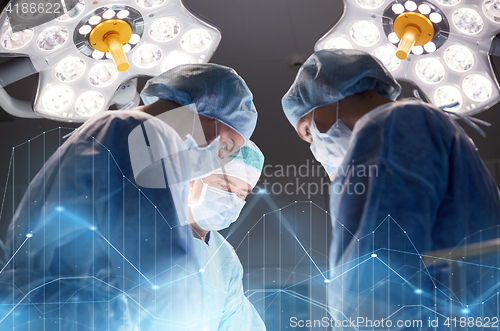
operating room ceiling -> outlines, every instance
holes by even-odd
[[[288,66],[291,58],[305,58],[312,53],[315,42],[341,17],[344,3],[340,0],[255,0],[251,1],[231,0],[184,0],[185,4],[188,8],[206,18],[222,30],[222,40],[211,62],[217,63],[233,67],[245,80],[254,94],[259,116],[257,127],[253,139],[262,149],[266,156],[266,164],[302,164],[305,159],[312,157],[307,144],[300,141],[282,113],[280,100],[291,84],[296,72]],[[41,119],[27,119],[13,118],[2,111],[0,115],[0,151],[4,157],[0,170],[6,169],[8,156],[13,145],[24,141],[46,129],[61,125],[57,123]],[[477,117],[492,123],[492,127],[484,129],[488,137],[483,138],[467,127],[467,131],[474,140],[484,160],[500,160],[500,148],[500,104],[480,113]],[[30,97],[35,78],[31,77],[13,85],[8,91],[17,97],[26,99]],[[411,88],[405,88],[405,96],[411,96]],[[72,126],[65,122],[63,126]]]

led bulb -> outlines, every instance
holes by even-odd
[[[389,46],[380,46],[373,51],[373,55],[379,59],[387,69],[387,70],[392,71],[396,70],[400,65],[401,61],[396,56],[396,50],[393,48]]]
[[[361,7],[369,9],[375,9],[381,6],[384,2],[384,0],[356,0],[356,1]]]
[[[161,18],[161,19],[154,21],[151,25],[149,30],[149,34],[153,40],[157,41],[162,42],[168,41],[173,39],[179,34],[180,30],[180,25],[175,19],[169,18]]]
[[[89,72],[88,77],[89,81],[93,86],[100,87],[105,87],[110,85],[117,79],[118,75],[118,71],[116,67],[113,63],[107,62],[102,62],[104,63],[99,63],[92,67]]]
[[[432,52],[436,51],[436,45],[431,41],[429,42],[428,43],[424,45],[424,50],[429,53],[434,53]]]
[[[92,57],[97,60],[102,59],[104,56],[104,52],[98,51],[99,50],[94,50],[92,53]]]
[[[212,39],[210,35],[206,30],[202,29],[194,29],[185,33],[182,37],[180,42],[183,49],[191,53],[198,53],[206,50],[210,45]]]
[[[116,13],[115,12],[114,10],[110,9],[106,10],[102,15],[102,17],[105,19],[110,19],[114,17]]]
[[[105,100],[104,96],[100,93],[95,91],[88,91],[83,93],[76,99],[75,104],[75,111],[80,115],[85,117],[89,117],[94,115],[104,109]]]
[[[417,76],[420,79],[424,82],[430,84],[434,84],[438,83],[444,79],[445,73],[445,69],[439,60],[432,58],[423,58],[417,62],[415,68]]]
[[[398,15],[404,12],[404,6],[398,3],[395,4],[391,7],[393,12]]]
[[[117,13],[117,17],[120,19],[123,19],[129,16],[130,12],[127,10],[121,10]]]
[[[137,34],[132,34],[132,35],[129,41],[130,44],[134,44],[134,45],[138,43],[140,41],[141,37]]]
[[[422,4],[418,6],[418,9],[420,13],[424,15],[428,15],[431,11],[431,9],[429,5],[425,4]]]
[[[133,53],[132,60],[134,64],[138,67],[143,68],[150,68],[158,64],[162,57],[162,53],[161,49],[157,46],[152,44],[147,44],[141,46]]]
[[[79,28],[79,33],[83,35],[85,35],[91,32],[92,31],[92,27],[89,25],[84,25]]]
[[[355,43],[361,46],[371,46],[378,42],[380,35],[379,30],[376,25],[369,21],[359,21],[354,23],[350,31],[350,35]]]
[[[79,16],[85,9],[85,1],[83,0],[79,0],[78,2],[73,8],[57,18],[58,21],[68,21],[73,19]]]
[[[413,1],[409,0],[411,1],[406,1],[404,5],[406,9],[406,10],[411,11],[415,11],[417,8],[417,4]]]
[[[164,0],[136,0],[136,2],[140,7],[147,8],[155,8],[160,6],[166,1]]]
[[[162,71],[164,72],[169,70],[179,65],[186,64],[191,64],[193,63],[193,59],[189,56],[183,53],[179,52],[176,52],[169,54],[162,65]]]
[[[479,13],[472,9],[468,8],[459,8],[454,12],[452,16],[452,20],[457,29],[464,33],[469,34],[475,34],[480,32],[484,26],[484,22]]]
[[[92,16],[88,21],[89,24],[92,25],[96,25],[101,22],[101,17],[99,16]]]
[[[352,47],[351,43],[344,38],[338,37],[334,37],[327,41],[324,46],[324,49],[352,49]]]
[[[459,45],[452,45],[446,49],[443,56],[446,64],[453,70],[459,72],[463,72],[467,71],[471,69],[474,63],[474,57],[472,52],[467,47]]]
[[[466,95],[471,99],[475,101],[484,101],[490,98],[492,94],[492,84],[490,80],[482,75],[476,74],[471,74],[465,78],[462,84],[462,87]]]
[[[429,15],[429,18],[432,22],[437,24],[441,22],[442,20],[442,16],[438,13],[434,12]]]
[[[67,41],[69,33],[67,29],[61,26],[54,26],[45,29],[41,32],[36,41],[37,46],[40,50],[44,50],[48,51],[55,50],[59,48]]]
[[[47,111],[52,113],[62,111],[68,107],[72,99],[72,93],[70,89],[66,87],[56,86],[57,87],[52,87],[48,89],[42,98],[42,102],[43,108]]]
[[[21,48],[28,44],[32,40],[34,33],[33,29],[28,29],[20,31],[13,33],[12,29],[9,27],[6,32],[2,35],[1,44],[5,49],[10,50],[16,50]]]
[[[84,60],[80,58],[75,56],[70,56],[72,57],[65,58],[58,63],[55,68],[55,74],[56,78],[63,82],[71,82],[76,80],[82,76],[86,68],[86,64]]]
[[[463,98],[459,90],[455,87],[445,85],[447,86],[442,86],[437,89],[434,94],[434,102],[437,107],[441,107],[450,105],[458,103],[458,105],[451,107],[446,107],[445,110],[455,111],[459,109],[463,103]]]
[[[129,44],[127,44],[123,46],[123,49],[124,53],[128,53],[131,49],[131,45]]]
[[[388,37],[389,41],[394,44],[397,44],[400,40],[396,33],[394,32],[393,32],[388,35]]]
[[[451,6],[458,4],[461,0],[437,0],[438,3],[439,1],[439,3],[444,5]]]
[[[418,55],[424,54],[423,53],[424,50],[422,46],[412,46],[411,50],[413,54]]]
[[[487,18],[496,23],[500,23],[500,0],[485,0],[482,5],[483,12]]]

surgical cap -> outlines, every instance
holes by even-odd
[[[395,100],[401,92],[401,87],[378,59],[363,51],[349,49],[319,50],[308,58],[299,71],[293,84],[282,100],[282,104],[284,112],[290,122],[295,128],[300,118],[319,107],[334,103],[347,97],[363,91],[374,90],[390,99]]]
[[[228,176],[232,176],[242,180],[249,184],[253,188],[257,183],[261,175],[264,163],[264,155],[257,146],[250,140],[243,145],[239,151],[225,158],[220,168],[216,170],[213,174],[222,174]]]
[[[189,64],[178,66],[149,80],[140,94],[145,105],[156,102],[160,98],[174,101],[184,106],[195,103],[198,114],[220,121],[237,132],[247,141],[255,129],[257,118],[257,113],[253,101],[253,95],[242,78],[232,69],[224,66],[213,64]]]

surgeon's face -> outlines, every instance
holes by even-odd
[[[316,108],[314,111],[314,121],[319,131],[323,133],[327,132],[333,125],[337,121],[336,108],[336,103]],[[313,111],[305,115],[298,121],[297,126],[297,132],[300,138],[310,144],[312,141],[310,130],[312,124],[313,116]]]
[[[198,204],[202,191],[203,187],[203,183],[218,189],[236,194],[241,200],[245,200],[250,193],[252,188],[249,184],[242,180],[235,177],[219,174],[214,174],[207,177],[190,182],[190,186],[189,203]]]
[[[203,128],[204,133],[207,143],[211,143],[218,136],[220,136],[221,146],[219,153],[219,157],[222,158],[226,157],[238,151],[245,142],[244,138],[238,133],[223,123],[214,119],[201,115],[199,115],[200,121]]]

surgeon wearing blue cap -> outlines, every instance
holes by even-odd
[[[458,312],[461,304],[481,302],[481,298],[472,295],[460,303],[445,296],[446,305],[442,304],[444,290],[439,290],[429,268],[421,263],[420,254],[445,249],[452,250],[461,244],[494,239],[500,219],[500,200],[496,185],[466,133],[449,115],[429,104],[414,99],[395,101],[402,88],[377,59],[362,51],[337,49],[317,51],[301,67],[293,84],[282,100],[283,111],[301,139],[309,143],[313,154],[334,180],[331,185],[330,194],[333,235],[330,254],[331,268],[329,276],[329,306],[332,316],[339,320],[361,317],[368,319],[420,319],[426,321],[435,305]],[[473,277],[467,277],[468,293],[478,287]]]
[[[143,330],[200,330],[204,328],[203,283],[196,276],[199,270],[191,229],[188,225],[188,197],[189,181],[181,175],[189,164],[181,163],[182,167],[163,167],[160,177],[149,180],[157,186],[143,186],[135,180],[135,168],[140,161],[147,165],[150,154],[160,151],[172,154],[195,147],[202,151],[205,146],[186,145],[186,136],[180,136],[174,127],[158,119],[157,115],[185,106],[199,119],[206,144],[219,143],[218,156],[222,159],[235,153],[250,137],[256,125],[257,116],[252,95],[242,78],[232,69],[214,64],[182,65],[148,81],[142,95],[146,105],[132,110],[108,111],[95,115],[74,132],[49,159],[31,182],[15,213],[8,232],[5,253],[0,260],[0,330],[7,330]],[[131,145],[131,132],[141,132],[141,140],[136,144],[143,149],[137,152]],[[133,159],[133,153],[146,157],[138,161]]]

